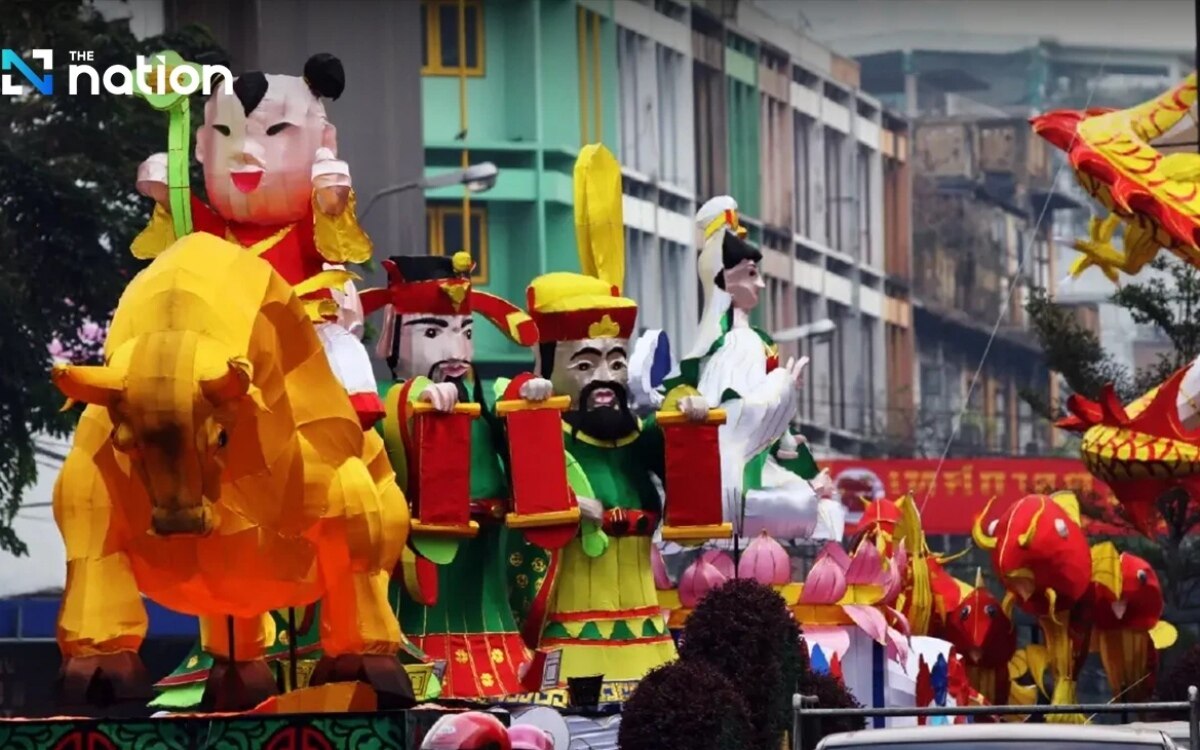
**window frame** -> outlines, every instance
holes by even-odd
[[[470,207],[471,218],[479,217],[480,226],[478,235],[472,234],[472,258],[476,265],[470,281],[474,285],[487,285],[490,279],[488,233],[488,216],[487,205],[474,205]],[[428,233],[429,256],[443,256],[447,254],[444,242],[445,217],[455,215],[459,216],[460,222],[463,211],[461,204],[426,204],[426,217]]]
[[[421,5],[425,13],[425,48],[428,59],[422,61],[421,75],[435,77],[454,77],[463,73],[459,66],[444,67],[441,60],[440,10],[444,5],[457,9],[460,0],[421,0]],[[477,65],[465,67],[465,75],[469,77],[485,77],[485,26],[484,3],[480,0],[463,0],[467,8],[474,8],[478,18],[476,38],[475,42]]]

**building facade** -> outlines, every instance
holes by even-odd
[[[493,292],[519,300],[528,280],[541,272],[577,269],[570,171],[580,145],[599,140],[613,149],[624,167],[627,293],[640,302],[640,328],[666,330],[677,355],[692,343],[700,313],[693,217],[699,203],[728,192],[738,200],[750,240],[763,249],[767,284],[757,323],[772,333],[829,317],[838,327],[825,339],[783,343],[785,353],[813,357],[802,412],[803,428],[820,451],[853,454],[888,430],[890,413],[907,408],[886,385],[897,363],[913,356],[908,302],[907,127],[859,89],[856,64],[777,24],[752,5],[622,0],[468,2],[464,37],[469,66],[464,77],[455,56],[458,0],[424,0],[423,129],[427,175],[469,162],[494,161],[502,171],[494,189],[472,196],[472,252],[480,259],[480,283]],[[431,253],[453,252],[461,243],[462,189],[453,187],[426,195]],[[478,338],[478,357],[498,372],[528,361],[528,355],[488,332]]]

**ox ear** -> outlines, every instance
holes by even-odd
[[[67,409],[72,403],[79,402],[103,406],[108,406],[122,393],[125,383],[124,373],[109,366],[76,366],[68,364],[55,364],[51,372],[52,382],[68,399]]]
[[[215,405],[220,405],[236,401],[247,394],[251,386],[253,375],[253,368],[249,360],[243,357],[235,357],[228,360],[226,370],[215,377],[201,380],[200,387],[202,394]]]

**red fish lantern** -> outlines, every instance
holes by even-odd
[[[1095,585],[1089,614],[1095,629],[1094,644],[1100,655],[1112,693],[1122,702],[1136,702],[1149,699],[1153,693],[1158,663],[1157,651],[1173,644],[1178,636],[1174,627],[1160,619],[1164,608],[1163,594],[1156,572],[1143,558],[1127,553],[1119,553],[1111,543],[1106,542],[1093,548],[1093,558],[1096,565],[1112,569],[1112,580],[1109,586]]]
[[[991,503],[976,520],[972,536],[978,546],[991,552],[993,565],[1005,589],[1014,595],[1018,606],[1033,615],[1041,616],[1068,611],[1088,593],[1091,577],[1091,553],[1080,523],[1078,502],[1072,493],[1057,493],[1053,495],[1028,495],[1019,500],[984,529],[983,522]]]
[[[964,658],[964,663],[972,684],[992,705],[1007,705],[1009,698],[1010,679],[1008,671],[1009,663],[1016,651],[1016,641],[1013,623],[999,602],[984,585],[982,571],[977,571],[975,586],[946,616],[944,630],[946,637]]]

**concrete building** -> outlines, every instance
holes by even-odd
[[[480,281],[491,291],[519,300],[528,279],[542,272],[577,268],[570,179],[574,156],[582,144],[600,139],[616,152],[624,168],[627,290],[641,305],[640,327],[666,329],[677,354],[689,345],[698,322],[700,303],[695,274],[696,238],[692,218],[699,202],[725,192],[737,197],[752,241],[764,248],[768,286],[759,323],[773,331],[830,316],[839,326],[830,340],[787,344],[787,353],[808,352],[814,360],[803,410],[804,429],[823,450],[854,453],[885,429],[890,408],[885,383],[893,364],[911,355],[906,288],[908,233],[898,192],[907,190],[907,138],[903,123],[858,89],[856,64],[781,26],[750,4],[681,3],[674,0],[468,3],[467,48],[476,52],[464,82],[446,48],[457,44],[445,27],[457,22],[457,0],[424,0],[422,15],[426,37],[422,105],[427,174],[459,166],[466,147],[471,161],[492,160],[502,167],[496,188],[472,198],[474,253],[481,258]],[[461,241],[461,189],[428,193],[430,251],[451,253]],[[525,364],[529,357],[489,333],[478,337],[478,353],[496,373]]]
[[[872,0],[787,2],[783,0],[756,0],[775,17],[823,40],[842,54],[851,55],[862,65],[863,87],[918,123],[947,118],[1001,121],[1055,108],[1097,106],[1126,107],[1157,95],[1184,76],[1194,65],[1194,4],[1178,0],[1149,0],[1136,5],[1100,0],[1088,4],[1086,12],[1070,12],[1072,3],[1023,3],[1016,13],[1011,3],[957,3],[944,0]],[[1105,349],[1124,365],[1135,369],[1144,350],[1152,347],[1126,311],[1106,302],[1114,287],[1097,269],[1088,270],[1080,279],[1062,282],[1076,255],[1063,240],[1085,235],[1093,204],[1078,186],[1058,151],[1049,151],[1049,172],[1038,177],[1043,197],[1052,197],[1046,215],[1038,222],[1039,206],[1030,203],[1019,208],[1035,212],[1024,239],[1033,255],[1022,248],[1022,257],[1040,259],[1047,272],[1030,274],[1027,262],[1021,264],[1025,279],[1052,289],[1056,301],[1077,306],[1082,320],[1098,332]],[[922,208],[918,203],[915,224],[922,225]],[[1016,307],[1006,324],[1016,324]],[[1057,394],[1057,380],[1051,382],[1051,394]],[[1052,445],[1063,436],[1052,432]],[[1022,438],[1018,447],[1033,447]],[[1180,136],[1194,144],[1195,137]]]

